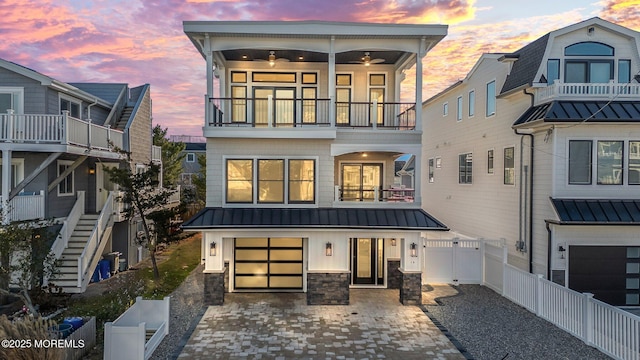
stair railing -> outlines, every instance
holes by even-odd
[[[78,287],[83,288],[87,285],[90,276],[89,275],[90,266],[94,263],[99,248],[106,230],[109,226],[113,224],[113,192],[110,192],[108,197],[101,211],[82,253],[78,258]]]

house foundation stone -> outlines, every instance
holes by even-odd
[[[404,305],[420,305],[422,299],[421,272],[405,272],[401,271],[400,299],[400,301]]]
[[[387,289],[400,289],[401,286],[402,276],[401,272],[399,271],[400,265],[400,260],[388,260],[387,265]]]
[[[349,305],[349,287],[351,279],[351,274],[348,272],[340,272],[336,273],[307,273],[307,305]]]
[[[224,301],[225,285],[225,272],[204,272],[204,305],[223,305]]]

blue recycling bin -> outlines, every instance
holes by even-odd
[[[101,280],[100,275],[100,268],[99,264],[98,264],[95,269],[91,279],[92,284],[93,283],[98,282]]]
[[[99,261],[100,275],[102,280],[108,279],[110,276],[110,261],[106,259],[104,259]]]

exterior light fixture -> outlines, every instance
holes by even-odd
[[[391,240],[391,246],[396,246],[397,244],[396,240],[397,239],[393,238]]]
[[[95,175],[96,171],[96,168],[94,167],[89,167],[88,170],[89,175]]]
[[[362,60],[363,60],[363,64],[366,66],[370,66],[371,60],[371,58],[368,52],[366,52],[365,55]]]
[[[331,256],[333,255],[332,244],[331,242],[327,242],[326,244],[325,251],[325,255],[327,256]]]
[[[212,241],[210,245],[210,256],[216,256],[217,254],[217,250],[215,241]]]
[[[417,244],[415,242],[410,244],[410,256],[412,257],[416,257],[418,256],[417,251]]]
[[[565,259],[565,256],[566,248],[563,248],[565,247],[561,245],[558,247],[558,251],[559,251],[561,255],[561,259]]]
[[[275,62],[276,58],[275,53],[274,51],[270,51],[270,53],[268,57],[268,61],[270,66],[273,67],[275,66]]]

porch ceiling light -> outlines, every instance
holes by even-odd
[[[333,253],[332,248],[332,244],[331,242],[327,242],[326,244],[325,251],[325,255],[328,256],[332,256]]]
[[[391,241],[391,246],[396,246],[397,244],[397,242],[395,238],[392,238]]]
[[[216,256],[217,254],[217,250],[215,241],[212,241],[210,245],[210,256]]]
[[[268,59],[269,65],[274,68],[276,59],[275,53],[274,51],[270,51],[270,53]]]
[[[417,244],[415,242],[410,244],[410,256],[412,257],[416,257],[418,256],[417,251]]]

